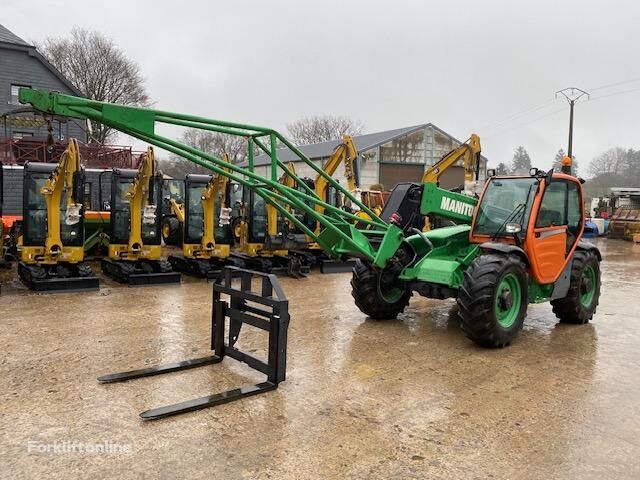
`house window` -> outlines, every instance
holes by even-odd
[[[11,96],[10,101],[9,103],[13,105],[19,105],[19,89],[22,88],[30,88],[30,86],[17,84],[11,84]]]

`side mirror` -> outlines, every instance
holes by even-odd
[[[487,169],[486,173],[487,177],[492,177],[496,176],[496,169]]]
[[[84,191],[84,171],[78,171],[73,173],[72,188],[72,198],[74,203],[79,204],[83,203]]]
[[[512,222],[505,224],[505,231],[506,233],[515,234],[521,232],[522,228],[521,224],[513,222]]]

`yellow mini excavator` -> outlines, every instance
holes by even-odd
[[[162,175],[158,172],[153,150],[150,146],[141,159],[138,170],[126,169],[113,169],[111,179],[111,202],[110,231],[108,257],[102,259],[101,265],[104,273],[118,282],[136,285],[179,283],[181,279],[180,273],[173,271],[170,263],[162,259],[161,242],[161,217],[160,207],[162,200]]]
[[[28,162],[24,167],[23,196],[23,221],[21,238],[18,242],[20,250],[20,260],[18,264],[18,274],[23,283],[33,290],[45,292],[67,290],[98,290],[100,281],[93,275],[89,264],[84,262],[84,227],[83,222],[84,212],[82,201],[84,190],[84,171],[81,165],[77,140],[71,139],[58,164]]]
[[[215,279],[221,274],[222,269],[225,265],[244,266],[243,263],[230,256],[232,241],[233,243],[230,221],[230,209],[227,204],[230,186],[227,177],[219,175],[188,174],[185,179],[183,235],[182,243],[183,251],[182,256],[172,255],[168,259],[174,269],[183,273],[200,278]],[[228,157],[225,153],[224,159],[228,162]]]
[[[290,225],[274,207],[266,203],[264,199],[253,191],[235,183],[231,186],[230,194],[234,212],[233,217],[232,229],[236,242],[236,247],[231,254],[231,258],[240,265],[244,267],[268,273],[284,273],[295,278],[303,277],[310,271],[312,255],[294,253],[304,250],[308,244],[306,236],[293,230]],[[280,177],[279,183],[295,189],[295,181],[285,173]],[[291,162],[288,167],[295,175],[295,169]]]

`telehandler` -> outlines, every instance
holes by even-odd
[[[179,283],[181,278],[180,273],[172,271],[171,264],[162,258],[161,241],[161,213],[158,208],[162,200],[161,175],[158,171],[153,149],[149,147],[147,151],[142,157],[138,169],[113,169],[111,176],[111,202],[108,256],[102,259],[101,266],[104,273],[118,282],[132,285],[143,285],[173,283]]]
[[[466,195],[441,189],[434,183],[416,184],[394,189],[388,203],[398,207],[385,222],[330,176],[325,176],[328,182],[369,215],[370,219],[359,219],[367,228],[357,228],[352,222],[359,217],[320,200],[312,189],[303,192],[278,183],[277,171],[287,169],[277,155],[276,146],[279,140],[318,173],[323,171],[280,134],[272,129],[182,114],[105,103],[54,93],[23,88],[19,92],[20,101],[42,112],[97,121],[176,154],[239,183],[269,204],[335,258],[347,255],[358,258],[351,283],[355,303],[362,312],[376,320],[393,319],[405,309],[413,292],[431,298],[456,298],[463,332],[473,341],[485,347],[504,347],[513,341],[522,327],[529,303],[551,302],[553,310],[561,322],[579,324],[589,322],[596,310],[600,292],[600,253],[594,245],[582,241],[584,219],[582,181],[571,174],[571,159],[565,159],[562,173],[544,172],[532,168],[529,175],[498,177],[490,174],[479,199]],[[217,131],[247,138],[249,143],[248,169],[223,162],[220,158],[156,133],[156,122]],[[439,215],[463,224],[423,231],[404,219],[404,215],[415,216]],[[253,170],[253,148],[255,144],[271,157],[271,178],[260,177]],[[324,227],[318,236],[287,209],[285,205],[315,218]],[[323,206],[326,212],[319,214],[310,204]],[[270,139],[270,147],[263,142],[264,136]]]
[[[78,291],[95,290],[99,289],[99,282],[88,263],[84,262],[84,208],[82,204],[85,178],[77,141],[71,139],[58,164],[29,162],[24,166],[22,235],[18,241],[20,257],[18,264],[18,273],[22,282],[32,290],[46,292],[69,290]]]

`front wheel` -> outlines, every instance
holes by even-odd
[[[510,344],[521,329],[526,315],[528,302],[528,281],[525,267],[518,255],[488,254],[477,257],[465,271],[463,283],[459,291],[457,301],[461,326],[466,336],[480,346],[492,348],[501,348]]]
[[[578,324],[588,323],[596,311],[600,294],[600,265],[597,255],[590,251],[577,250],[574,254],[570,280],[570,287],[565,297],[551,301],[554,314],[558,317],[561,323]]]
[[[179,220],[176,217],[171,216],[165,217],[162,221],[162,236],[164,241],[166,245],[173,246],[182,246],[182,226]]]
[[[403,312],[409,301],[411,293],[405,283],[397,279],[387,282],[380,278],[382,273],[358,259],[354,268],[351,283],[353,296],[357,307],[372,319],[377,320],[395,319],[399,313]]]

